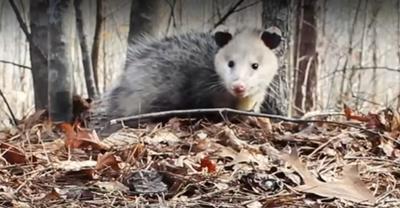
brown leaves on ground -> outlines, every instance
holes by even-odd
[[[400,131],[400,116],[398,112],[388,108],[381,111],[377,113],[373,113],[369,112],[367,115],[363,114],[354,112],[349,106],[345,105],[344,106],[344,113],[347,120],[353,120],[358,121],[365,124],[366,128],[373,129],[385,131]]]
[[[363,115],[345,108],[347,118],[375,131],[379,130],[381,134],[372,135],[367,132],[350,127],[346,128],[327,123],[323,125],[305,124],[298,125],[284,122],[275,123],[267,119],[254,118],[232,123],[214,123],[203,120],[183,119],[174,118],[164,125],[147,125],[140,129],[123,128],[106,138],[99,138],[95,132],[78,124],[71,125],[67,123],[47,128],[37,128],[35,122],[44,122],[39,113],[26,122],[32,127],[14,130],[0,135],[0,203],[33,206],[62,206],[73,203],[83,207],[95,206],[99,207],[122,206],[129,204],[140,206],[146,204],[154,206],[179,207],[309,207],[349,207],[370,206],[371,204],[388,206],[400,203],[399,178],[400,167],[397,160],[400,153],[400,147],[396,142],[400,129],[400,119],[399,114],[389,110],[373,114]],[[294,151],[288,155],[289,147],[298,149],[301,155]],[[42,140],[45,135],[55,140]],[[307,161],[307,166],[301,162],[299,157]],[[354,163],[364,171],[359,173]]]
[[[13,164],[25,164],[29,162],[34,162],[36,161],[36,157],[32,156],[31,157],[27,156],[25,152],[22,150],[12,145],[5,143],[1,143],[1,140],[0,143],[0,156],[5,159],[8,163]]]
[[[323,182],[319,180],[308,171],[306,166],[300,161],[298,157],[297,150],[295,149],[289,154],[284,154],[283,158],[284,158],[286,162],[290,164],[302,178],[305,184],[295,187],[296,190],[304,192],[311,193],[321,196],[328,197],[334,197],[349,200],[358,203],[367,203],[372,204],[376,203],[376,200],[372,193],[360,179],[358,176],[357,166],[345,166],[343,172],[343,177],[334,181],[328,182]]]
[[[209,173],[214,173],[218,170],[217,169],[216,163],[207,156],[202,159],[201,160],[200,164],[201,168],[206,168]]]
[[[71,124],[67,123],[63,123],[59,125],[60,129],[64,132],[66,137],[65,142],[66,147],[73,148],[90,148],[88,147],[98,150],[105,150],[109,148],[108,145],[107,145],[100,141],[95,131],[89,129],[83,128],[78,125],[77,124],[74,128]]]
[[[120,171],[121,169],[119,166],[119,162],[117,158],[113,153],[108,152],[103,155],[99,155],[97,161],[97,163],[95,169],[99,171],[102,170],[109,168],[110,168],[116,171]]]

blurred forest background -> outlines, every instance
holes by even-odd
[[[399,108],[400,101],[400,0],[284,0],[280,1],[240,0],[149,0],[84,0],[75,2],[75,8],[70,10],[70,28],[64,30],[70,43],[71,65],[73,72],[74,93],[85,97],[100,94],[109,88],[122,69],[125,61],[128,36],[133,37],[143,31],[160,35],[165,35],[192,30],[211,30],[218,25],[235,26],[239,25],[256,26],[276,26],[280,28],[286,41],[286,52],[284,56],[284,84],[288,90],[285,94],[285,102],[280,105],[287,105],[288,115],[300,115],[310,111],[340,111],[344,103],[356,109],[365,110],[377,109],[388,106]],[[1,0],[0,5],[0,88],[16,117],[21,118],[35,110],[34,84],[32,74],[47,68],[47,63],[37,68],[42,57],[47,55],[47,50],[42,50],[43,54],[37,52],[30,42],[36,42],[36,47],[40,48],[47,44],[45,23],[48,2],[44,0]],[[2,99],[0,105],[0,125],[9,125],[11,115]],[[40,85],[47,81],[36,80],[36,91],[41,90]],[[150,17],[150,21],[130,21],[145,17]],[[83,72],[84,68],[92,70],[93,74]],[[93,76],[94,80],[84,80],[88,75]]]

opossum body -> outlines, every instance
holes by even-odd
[[[281,37],[275,33],[252,29],[246,29],[232,35],[228,32],[204,33],[190,33],[178,35],[157,40],[136,41],[128,46],[128,53],[125,68],[115,86],[103,97],[102,106],[106,109],[103,113],[109,119],[135,115],[143,113],[182,109],[225,107],[238,109],[259,111],[261,105],[264,99],[266,90],[278,69],[278,60],[272,50],[279,45]]]

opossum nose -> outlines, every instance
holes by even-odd
[[[242,83],[236,83],[232,85],[232,88],[235,94],[240,95],[244,94],[246,90],[246,88],[244,84]]]

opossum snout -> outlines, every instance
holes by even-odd
[[[233,91],[235,95],[240,97],[244,96],[247,90],[245,84],[242,82],[236,82],[232,84],[232,91]]]

